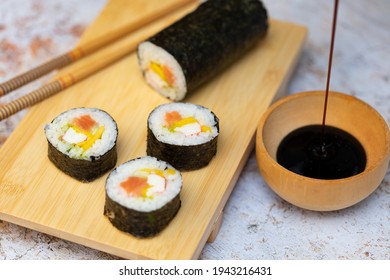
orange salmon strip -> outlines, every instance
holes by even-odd
[[[163,73],[167,82],[170,86],[174,85],[175,78],[171,70],[165,65],[163,65],[162,68]]]
[[[165,121],[167,122],[168,126],[169,127],[170,127],[176,122],[181,120],[182,118],[182,116],[176,111],[170,111],[172,112],[167,112],[165,115]]]
[[[126,181],[122,182],[120,185],[129,195],[134,196],[145,196],[145,192],[148,186],[147,183],[147,178],[133,176],[129,176]]]
[[[75,119],[74,122],[75,125],[84,130],[89,131],[97,124],[95,120],[90,117],[92,116],[88,115],[83,115],[78,118]]]

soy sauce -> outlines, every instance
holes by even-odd
[[[366,161],[366,155],[364,149],[357,139],[343,130],[330,126],[326,126],[323,134],[322,125],[311,125],[299,128],[293,131],[284,138],[278,147],[277,156],[277,162],[287,169],[295,173],[308,177],[320,179],[339,179],[349,177],[360,173],[365,169]]]
[[[364,171],[366,163],[366,155],[364,149],[357,139],[348,133],[338,128],[326,125],[326,118],[333,53],[338,5],[338,0],[335,0],[332,29],[331,41],[328,65],[327,81],[326,85],[325,98],[322,121],[322,125],[312,125],[299,128],[293,131],[284,138],[280,144],[277,151],[277,162],[287,169],[303,176],[320,179],[339,179],[349,177],[355,175]]]

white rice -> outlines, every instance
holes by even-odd
[[[50,124],[45,125],[45,133],[48,140],[56,149],[74,159],[80,159],[91,160],[91,157],[98,157],[103,155],[115,145],[118,133],[117,125],[110,115],[104,111],[94,108],[73,108],[57,116]],[[62,140],[61,139],[66,132],[73,119],[88,114],[98,123],[99,126],[104,126],[104,130],[101,139],[96,140],[92,147],[85,151],[80,147]]]
[[[151,130],[158,141],[169,144],[186,146],[195,145],[206,143],[218,136],[218,131],[215,116],[209,109],[202,106],[189,103],[178,103],[170,103],[161,105],[152,111],[148,119],[148,125]],[[211,132],[208,131],[188,136],[182,133],[174,131],[174,133],[168,129],[165,120],[165,114],[172,111],[177,111],[183,118],[192,117],[196,119],[200,124],[211,128]]]
[[[106,182],[106,193],[110,199],[127,208],[142,212],[149,212],[160,208],[169,202],[180,193],[182,185],[182,177],[179,171],[173,168],[172,166],[165,162],[149,156],[139,158],[129,161],[115,168],[109,175]],[[141,197],[129,196],[125,190],[119,185],[123,182],[126,181],[128,177],[135,176],[140,172],[138,171],[145,168],[156,169],[162,170],[171,169],[175,171],[174,174],[166,175],[166,188],[164,192],[154,194],[152,197]]]
[[[172,55],[162,48],[150,42],[147,41],[140,44],[138,48],[138,53],[139,63],[142,71],[148,84],[158,92],[164,96],[174,101],[180,101],[185,97],[187,90],[186,82],[183,71],[181,67],[177,61]],[[174,86],[170,86],[153,71],[149,69],[151,61],[160,65],[166,65],[169,67],[175,78]]]

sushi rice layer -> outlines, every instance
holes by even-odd
[[[106,183],[106,195],[112,200],[128,209],[132,209],[141,212],[150,212],[161,208],[175,198],[180,193],[182,185],[182,178],[181,173],[168,164],[153,157],[147,156],[131,160],[119,166],[112,171],[108,177]]]
[[[113,147],[116,143],[118,131],[116,123],[109,114],[101,110],[94,108],[75,108],[62,113],[49,124],[45,126],[45,132],[47,139],[57,150],[73,159],[93,160],[103,155]],[[81,122],[84,124],[91,125],[87,132],[84,128],[80,128]]]

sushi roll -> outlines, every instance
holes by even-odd
[[[74,178],[83,182],[90,182],[104,174],[115,166],[117,159],[116,144],[118,133],[117,125],[113,118],[106,112],[95,108],[74,108],[63,113],[56,117],[51,123],[46,125],[44,130],[48,143],[48,156],[51,162],[60,170]]]
[[[181,171],[187,171],[199,169],[209,164],[209,163],[216,154],[217,150],[217,141],[219,133],[219,121],[216,115],[206,107],[189,103],[183,103],[177,102],[160,105],[151,112],[148,118],[147,125],[147,155],[156,157],[169,163]]]
[[[266,35],[268,28],[268,19],[267,12],[260,0],[209,0],[197,6],[198,8],[175,23],[139,44],[137,52],[140,68],[148,84],[155,90],[165,97],[174,101],[182,101],[186,95],[211,78],[240,57]]]
[[[147,156],[131,160],[117,167],[111,172],[107,178],[105,188],[106,197],[104,209],[104,214],[115,227],[120,230],[131,234],[136,237],[142,238],[155,236],[163,230],[170,222],[175,217],[181,206],[180,194],[182,186],[182,177],[180,172],[167,163],[159,160],[153,157]]]

